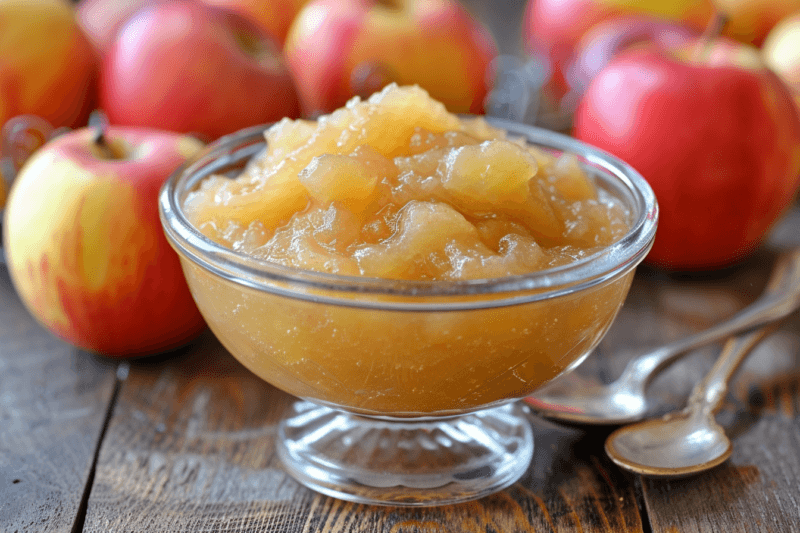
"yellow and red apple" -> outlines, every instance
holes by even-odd
[[[727,18],[727,23],[724,31],[725,35],[743,42],[760,46],[769,32],[779,21],[800,9],[800,1],[796,0],[714,0],[715,5]]]
[[[149,127],[178,132],[198,134],[210,140],[246,127],[299,115],[299,108],[296,91],[277,44],[248,20],[234,13],[186,0],[151,3],[134,14],[120,29],[103,59],[100,74],[100,102],[112,124]]]
[[[683,270],[711,269],[738,262],[756,249],[769,229],[791,201],[800,183],[800,119],[787,87],[762,62],[758,49],[723,38],[710,43],[698,40],[677,48],[652,47],[630,50],[615,57],[591,82],[577,108],[574,123],[574,136],[618,156],[638,170],[652,186],[660,206],[659,228],[647,262],[670,269]]]
[[[285,50],[288,65],[296,81],[304,113],[310,116],[329,112],[343,105],[354,95],[365,96],[394,81],[402,85],[418,84],[453,112],[481,113],[487,91],[487,68],[497,53],[496,45],[486,29],[455,0],[316,0],[306,5],[297,16],[287,38]]]
[[[208,4],[225,8],[238,13],[250,19],[263,30],[276,38],[282,45],[286,39],[290,27],[295,17],[301,9],[309,0],[227,0],[201,0]]]
[[[158,191],[168,175],[203,145],[194,138],[162,131],[112,128],[105,133],[103,142],[96,142],[95,131],[87,128],[71,131],[45,144],[25,163],[12,186],[5,211],[3,230],[7,265],[16,290],[33,316],[53,333],[76,346],[110,356],[146,355],[175,348],[189,341],[205,327],[190,294],[177,257],[164,236],[157,209]]]
[[[592,27],[603,21],[621,16],[644,15],[684,24],[697,29],[705,28],[714,15],[714,7],[710,0],[528,0],[523,20],[523,37],[527,51],[545,58],[550,61],[554,78],[566,87],[565,77],[568,65],[573,60],[579,42]]]
[[[765,40],[762,49],[765,61],[770,68],[777,73],[790,88],[795,96],[796,100],[800,106],[800,10],[798,12],[784,19],[774,27]]]
[[[94,106],[97,62],[94,50],[76,21],[73,7],[65,0],[0,0],[0,126],[15,115],[30,114],[40,116],[57,127],[82,125]]]

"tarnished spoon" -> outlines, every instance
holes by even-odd
[[[619,466],[635,473],[655,477],[681,477],[698,473],[716,466],[728,459],[732,452],[732,443],[714,417],[721,405],[726,393],[728,383],[736,370],[749,353],[774,327],[769,326],[732,338],[725,345],[722,352],[712,369],[694,389],[684,410],[668,414],[661,418],[641,422],[617,429],[606,440],[605,449],[610,458]]]
[[[626,424],[640,420],[647,414],[648,406],[645,391],[647,385],[660,370],[692,350],[741,332],[770,323],[787,316],[800,306],[800,250],[794,250],[779,257],[765,291],[756,301],[727,320],[706,330],[655,349],[631,360],[617,380],[608,384],[578,376],[574,372],[555,379],[526,398],[526,402],[539,414],[548,418],[575,423],[606,425]]]

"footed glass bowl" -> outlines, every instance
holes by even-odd
[[[492,119],[491,123],[553,152],[574,152],[600,188],[620,199],[630,212],[631,229],[623,239],[598,253],[570,265],[514,277],[456,282],[404,281],[340,276],[290,268],[260,261],[217,245],[191,225],[181,210],[185,195],[210,173],[236,175],[264,146],[263,127],[249,129],[218,140],[182,167],[165,183],[160,196],[160,211],[166,235],[178,253],[192,294],[213,333],[241,363],[265,380],[300,399],[279,426],[278,452],[289,473],[302,483],[325,494],[356,502],[395,505],[436,505],[478,498],[511,485],[527,470],[533,454],[533,435],[524,404],[516,401],[581,362],[602,339],[622,305],[636,267],[652,245],[657,223],[657,203],[646,181],[628,165],[603,152],[554,132]]]

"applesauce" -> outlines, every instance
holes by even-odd
[[[635,263],[577,290],[578,278],[551,290],[547,278],[528,285],[525,277],[547,269],[562,270],[600,253],[629,232],[632,216],[625,202],[596,185],[575,156],[538,148],[478,118],[464,118],[451,114],[419,88],[390,86],[365,101],[354,99],[346,107],[315,121],[283,120],[265,131],[266,148],[237,175],[217,174],[206,177],[184,194],[181,206],[186,219],[206,237],[248,264],[271,270],[266,292],[249,279],[250,266],[235,276],[217,273],[182,253],[182,265],[199,308],[217,337],[242,363],[264,379],[297,396],[367,414],[410,416],[461,412],[524,396],[583,358],[603,337],[627,294]]]
[[[190,221],[208,237],[231,249],[264,261],[339,275],[426,280],[488,279],[523,274],[572,262],[614,242],[628,231],[628,214],[613,197],[600,195],[573,155],[554,156],[519,139],[509,139],[504,131],[493,127],[481,118],[458,118],[419,88],[391,85],[365,102],[355,99],[342,109],[315,122],[286,119],[266,130],[267,150],[236,179],[212,175],[185,199],[184,210]]]

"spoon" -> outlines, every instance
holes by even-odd
[[[618,466],[638,474],[657,477],[680,477],[695,474],[718,465],[728,459],[732,452],[732,443],[713,416],[721,406],[727,390],[727,384],[741,363],[755,346],[769,333],[776,329],[772,325],[729,339],[711,371],[695,386],[684,410],[668,414],[661,418],[641,422],[620,428],[610,434],[605,443],[606,453]]]
[[[539,414],[548,418],[575,423],[606,425],[616,425],[634,422],[643,419],[648,409],[645,393],[646,386],[657,373],[671,363],[692,350],[735,334],[784,318],[800,306],[800,248],[780,255],[764,293],[756,301],[728,319],[704,331],[672,342],[636,357],[627,364],[620,377],[610,384],[603,384],[598,381],[581,377],[572,372],[553,380],[524,400]]]

